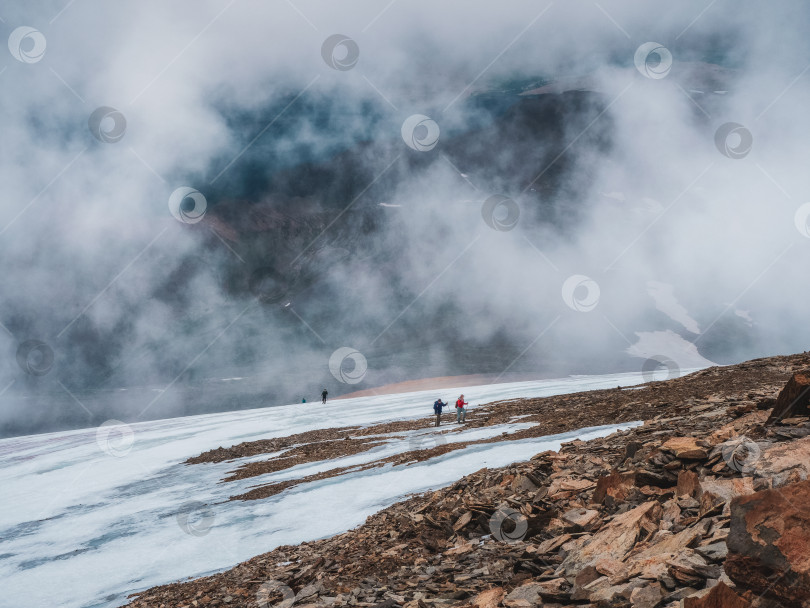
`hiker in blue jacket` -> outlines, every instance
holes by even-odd
[[[435,401],[433,406],[436,417],[436,421],[435,426],[438,427],[440,426],[440,419],[443,407],[448,404],[444,402],[440,398]]]

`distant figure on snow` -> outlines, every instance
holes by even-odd
[[[326,388],[324,388],[322,392],[322,403],[325,404],[327,403],[327,398],[328,392]]]
[[[448,404],[444,402],[440,398],[435,401],[433,406],[436,417],[436,421],[435,426],[438,427],[440,426],[440,419],[443,407]]]
[[[464,395],[462,394],[457,400],[455,405],[456,409],[457,417],[457,423],[461,423],[465,422],[466,411],[463,407],[469,404],[464,401]]]
[[[306,397],[302,398],[302,403],[301,401],[302,405],[304,403],[306,403],[306,398],[304,398]]]

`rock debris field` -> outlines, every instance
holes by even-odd
[[[440,490],[413,496],[371,516],[363,525],[340,535],[295,546],[281,546],[213,576],[151,588],[130,598],[132,607],[269,606],[412,608],[529,608],[534,606],[655,607],[810,607],[810,354],[798,354],[706,369],[680,378],[629,389],[604,390],[535,399],[520,399],[483,405],[468,416],[466,427],[502,424],[516,418],[537,425],[509,435],[510,441],[603,424],[642,420],[644,424],[591,441],[576,440],[504,468],[479,470]],[[247,478],[317,460],[362,452],[375,446],[375,436],[431,426],[433,417],[362,428],[330,429],[219,448],[188,459],[187,466],[200,467],[237,458],[276,454],[238,466],[220,482]],[[438,443],[362,465],[368,467],[423,461],[472,443]],[[262,500],[308,480],[258,486],[230,500]],[[340,469],[321,472],[319,479],[341,474]]]

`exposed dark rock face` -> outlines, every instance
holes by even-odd
[[[769,424],[783,419],[795,416],[810,416],[810,370],[805,370],[794,374],[790,380],[779,394],[768,422]]]

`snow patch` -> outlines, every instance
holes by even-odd
[[[656,308],[680,324],[689,331],[696,334],[700,334],[700,329],[697,322],[690,316],[687,310],[677,299],[674,294],[674,288],[671,284],[655,281],[648,281],[647,286],[648,294],[653,298]]]
[[[632,356],[648,359],[659,357],[665,357],[677,364],[681,375],[691,371],[717,365],[717,364],[703,357],[698,351],[696,346],[671,330],[664,331],[642,332],[635,332],[638,338],[637,342],[625,351]]]
[[[411,493],[444,486],[485,466],[496,467],[523,460],[573,439],[603,436],[630,425],[601,427],[541,438],[473,445],[421,463],[373,468],[298,486],[268,499],[255,501],[227,501],[228,497],[256,483],[295,477],[338,465],[359,465],[384,455],[406,450],[414,433],[436,438],[437,429],[419,429],[364,453],[335,461],[314,463],[271,476],[230,483],[217,483],[236,466],[234,462],[183,465],[184,460],[207,450],[251,440],[285,436],[321,428],[359,426],[430,416],[436,390],[349,399],[327,404],[300,404],[154,421],[132,424],[134,443],[127,454],[118,458],[99,449],[94,428],[0,440],[0,479],[4,500],[0,515],[0,536],[4,544],[0,565],[4,596],[16,606],[52,605],[55,597],[60,607],[109,607],[125,603],[127,594],[159,584],[220,571],[282,544],[293,544],[337,534],[362,523],[366,517]],[[477,404],[513,398],[529,398],[643,383],[642,373],[618,374],[444,389],[440,393],[465,393],[473,412]],[[467,429],[450,425],[438,429],[450,441],[465,441],[526,428],[530,423],[512,423],[486,429]],[[183,530],[183,507],[192,502],[201,505],[192,515],[197,535]]]

